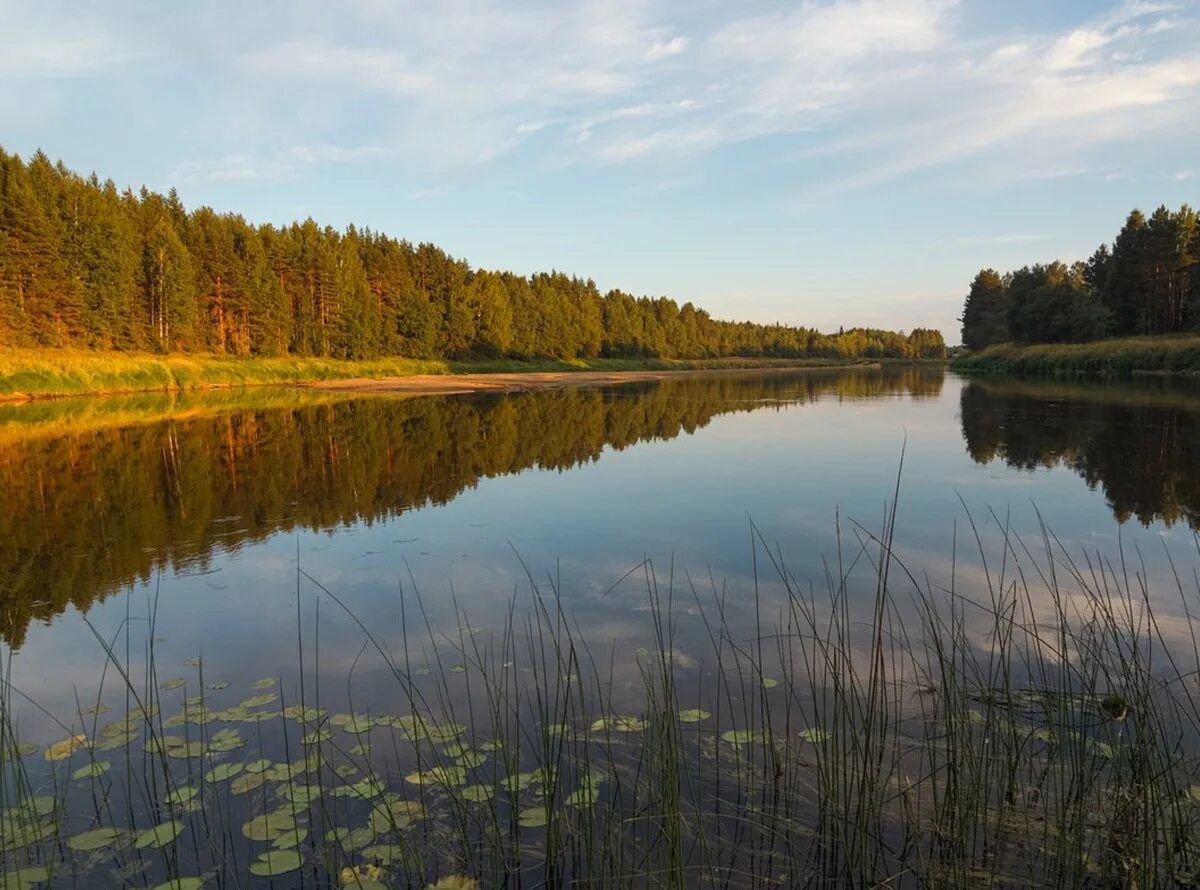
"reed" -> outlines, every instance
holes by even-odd
[[[742,591],[645,560],[630,576],[643,586],[653,645],[636,655],[635,684],[624,664],[631,655],[582,628],[557,580],[527,572],[498,629],[475,630],[466,604],[451,599],[456,629],[437,622],[410,576],[398,587],[396,607],[404,649],[394,653],[339,594],[297,567],[296,669],[235,706],[207,681],[204,661],[193,664],[182,711],[168,716],[173,693],[155,658],[156,599],[107,639],[94,634],[104,676],[98,696],[59,720],[64,739],[81,733],[90,743],[50,764],[22,748],[19,714],[36,705],[10,682],[13,652],[5,654],[0,696],[3,886],[90,886],[105,879],[161,887],[240,886],[277,874],[315,886],[404,887],[542,886],[753,887],[1187,886],[1200,877],[1200,715],[1194,693],[1200,658],[1192,617],[1199,589],[1175,575],[1191,643],[1168,639],[1142,567],[1122,553],[1071,555],[1048,527],[1027,541],[995,515],[956,527],[954,549],[982,568],[939,588],[896,554],[902,528],[894,500],[878,529],[839,522],[837,552],[823,565],[823,584],[804,582],[755,527],[753,587]],[[395,708],[328,714],[321,682],[322,627],[331,612],[359,626],[363,646],[354,662],[384,666]],[[675,648],[681,620],[697,622],[708,647],[684,683]],[[122,700],[130,716],[105,723],[99,711]],[[147,842],[146,831],[176,824],[167,843]],[[311,597],[319,604],[309,625],[300,606]]]

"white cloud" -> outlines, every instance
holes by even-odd
[[[682,36],[676,36],[667,41],[658,41],[651,45],[646,54],[648,59],[652,61],[679,55],[687,49],[688,39]]]

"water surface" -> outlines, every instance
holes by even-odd
[[[875,585],[861,545],[885,528],[896,491],[895,554],[914,587],[984,594],[984,559],[1002,560],[1008,544],[1116,563],[1124,556],[1143,577],[1169,637],[1182,645],[1189,637],[1169,559],[1187,576],[1195,560],[1193,533],[1200,514],[1200,393],[1162,381],[1106,385],[967,380],[936,368],[877,371],[723,374],[649,383],[500,395],[392,398],[271,391],[81,401],[0,407],[0,629],[11,652],[9,710],[22,740],[44,748],[96,703],[122,713],[129,700],[99,641],[111,642],[132,674],[187,681],[162,697],[195,695],[213,681],[232,685],[207,693],[223,708],[247,698],[258,678],[272,678],[285,704],[304,696],[330,711],[400,713],[394,673],[373,645],[431,675],[466,667],[470,648],[500,639],[528,602],[550,600],[605,667],[611,705],[636,707],[637,655],[655,649],[654,595],[673,599],[672,651],[683,701],[702,696],[710,630],[701,617],[705,604],[720,602],[732,636],[746,636],[785,607],[780,563],[793,585],[818,590],[856,561],[869,571],[850,587],[851,606],[868,622]],[[263,752],[279,761],[286,736],[264,723]],[[442,693],[469,703],[472,692],[452,680]]]

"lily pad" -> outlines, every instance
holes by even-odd
[[[827,730],[815,727],[810,727],[799,733],[800,738],[805,741],[815,744],[822,744],[831,736]]]
[[[75,835],[67,839],[67,846],[74,851],[82,852],[98,850],[114,845],[122,838],[123,834],[121,830],[109,827],[95,829]]]
[[[242,828],[243,835],[250,840],[259,841],[272,841],[289,831],[293,831],[298,827],[291,811],[282,809],[256,816],[245,823]]]
[[[49,881],[50,877],[49,867],[44,866],[32,866],[8,872],[0,876],[0,887],[4,890],[26,890],[38,884]]]
[[[641,732],[649,727],[649,722],[634,716],[622,715],[620,716],[602,717],[592,723],[590,729],[594,732],[612,731],[619,732]]]
[[[74,751],[88,744],[87,736],[81,734],[77,734],[48,746],[43,757],[48,761],[61,761],[69,758]]]
[[[234,795],[240,795],[256,789],[260,787],[266,783],[267,779],[264,774],[258,773],[245,772],[233,779],[229,786],[230,793]]]
[[[180,805],[186,803],[196,797],[199,791],[198,787],[191,785],[183,785],[176,788],[168,794],[166,799],[169,804]]]
[[[171,820],[140,833],[135,842],[135,847],[139,849],[150,847],[161,849],[173,843],[183,831],[184,825],[180,820]]]
[[[276,679],[269,677],[265,677],[256,681],[252,684],[252,688],[260,690],[267,689],[275,687],[277,682]]]
[[[107,772],[111,767],[111,761],[100,760],[102,761],[94,761],[78,769],[72,774],[72,778],[76,780],[91,778],[95,778]]]
[[[258,759],[245,765],[245,768],[248,773],[256,774],[261,773],[269,769],[271,765],[271,761],[264,759]]]
[[[185,877],[171,880],[155,886],[150,890],[199,890],[203,887],[204,879],[199,877]]]
[[[297,850],[269,850],[260,855],[259,859],[249,865],[249,870],[253,875],[272,877],[284,874],[300,868],[302,861],[301,855]]]
[[[205,775],[205,781],[211,784],[220,783],[240,773],[244,767],[242,763],[223,763],[215,766],[208,771]]]
[[[447,766],[443,767],[433,767],[428,770],[413,772],[405,776],[405,780],[411,784],[422,785],[440,784],[452,787],[464,785],[466,781],[466,770],[458,766]]]
[[[280,850],[287,849],[293,849],[299,846],[308,836],[308,828],[303,826],[299,826],[280,835],[273,841],[273,847]]]
[[[518,824],[522,827],[532,828],[545,826],[547,823],[547,815],[545,807],[538,806],[520,810],[518,817]]]
[[[251,709],[261,707],[274,702],[278,700],[279,696],[275,693],[263,693],[252,697],[240,703],[237,707],[241,709]]]
[[[729,730],[721,734],[722,740],[736,746],[755,743],[763,741],[765,737],[760,731],[749,729],[743,729],[739,730]]]
[[[686,723],[694,723],[701,722],[710,718],[712,713],[702,709],[686,709],[680,711],[678,715],[680,721]]]
[[[761,681],[763,688],[768,690],[778,686],[778,680],[770,677],[763,677]]]
[[[169,691],[181,688],[186,685],[186,679],[179,677],[169,679],[161,684],[159,688],[163,691]]]

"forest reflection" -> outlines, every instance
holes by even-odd
[[[1064,466],[1079,474],[1091,488],[1100,487],[1120,523],[1136,517],[1144,526],[1159,520],[1170,526],[1181,521],[1200,529],[1200,387],[1159,379],[1109,385],[1011,381],[969,381],[961,392],[961,425],[968,453],[978,464],[999,460],[1017,469]]]
[[[211,556],[295,528],[318,530],[388,518],[425,505],[446,503],[482,479],[540,467],[561,470],[599,459],[605,448],[622,450],[642,441],[670,439],[700,429],[716,416],[835,398],[853,400],[889,396],[928,398],[941,394],[943,371],[910,367],[896,370],[713,375],[600,388],[568,388],[508,395],[338,399],[293,391],[219,394],[207,400],[160,396],[9,407],[0,410],[0,486],[6,497],[0,517],[0,635],[19,646],[30,621],[51,619],[71,604],[85,610],[93,601],[164,571],[204,566]]]

